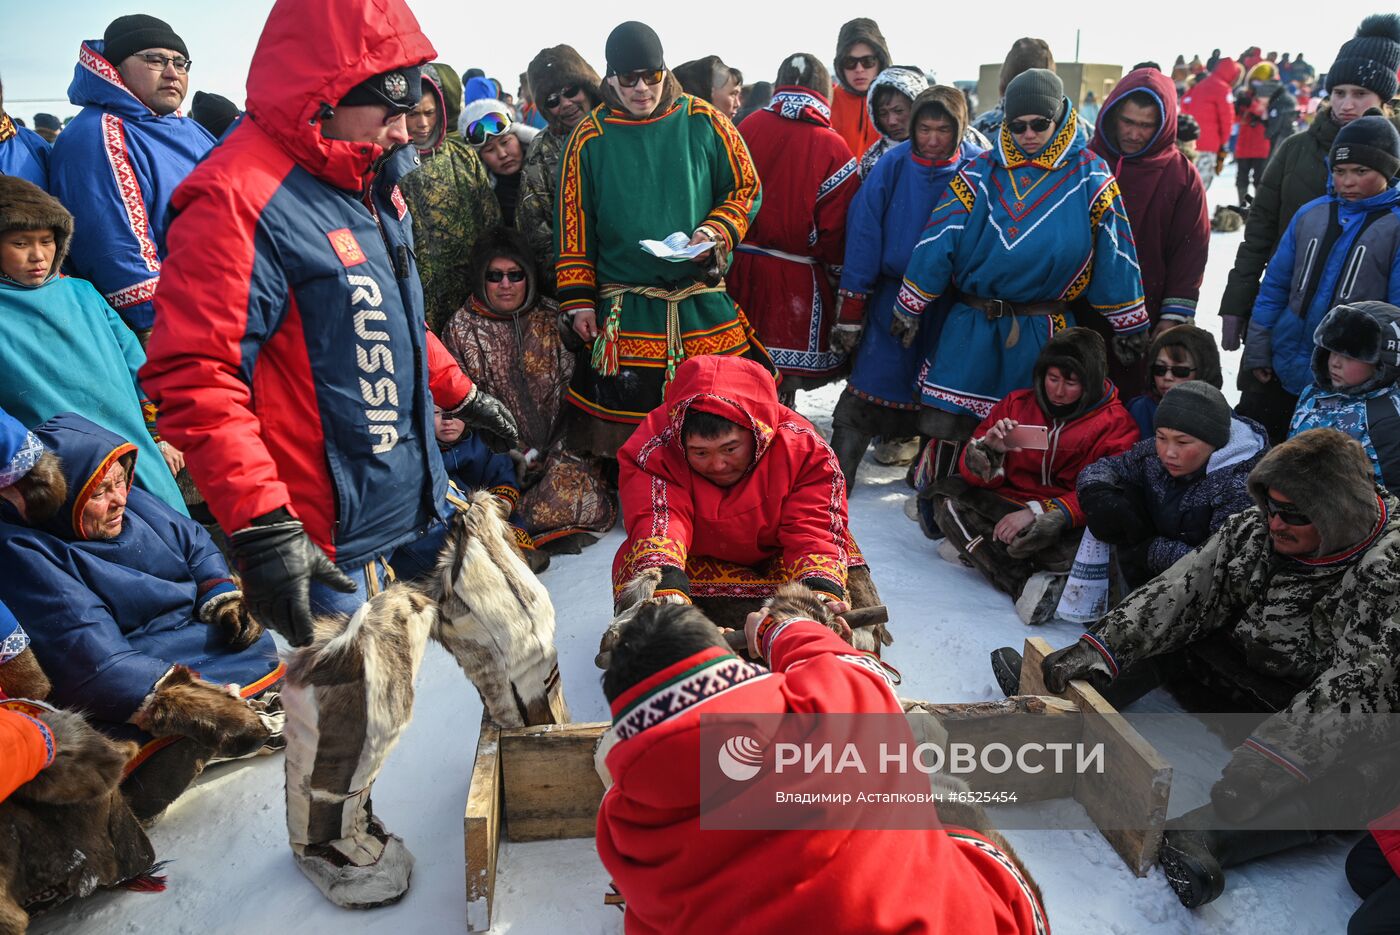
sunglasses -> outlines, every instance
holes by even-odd
[[[544,99],[543,106],[551,110],[558,108],[564,98],[571,98],[577,96],[580,92],[582,88],[578,85],[574,85],[563,89],[562,91],[552,93]]]
[[[1266,501],[1266,507],[1269,517],[1278,516],[1286,525],[1299,527],[1312,525],[1312,520],[1304,514],[1297,511],[1293,503],[1282,503],[1270,497]]]
[[[1150,368],[1150,373],[1155,377],[1165,377],[1169,372],[1173,376],[1180,379],[1187,379],[1195,372],[1195,368],[1187,365],[1174,365],[1158,364],[1154,363]]]
[[[660,83],[664,76],[664,69],[634,71],[624,75],[616,75],[619,84],[625,88],[634,88],[639,81],[644,81],[647,86],[654,86]]]
[[[465,134],[467,139],[471,144],[479,146],[485,143],[489,139],[506,131],[510,125],[510,119],[498,113],[491,112],[468,124]]]
[[[878,57],[874,54],[862,56],[848,56],[843,59],[842,66],[844,70],[850,70],[858,67],[864,69],[873,69],[878,67],[879,63]]]
[[[1037,117],[1030,120],[1015,120],[1008,123],[1009,131],[1014,135],[1021,135],[1030,130],[1039,133],[1047,131],[1054,124],[1049,118]]]
[[[494,270],[489,270],[485,272],[484,277],[487,282],[494,283],[499,283],[504,279],[508,279],[513,283],[519,283],[525,280],[527,274],[522,270],[517,269],[508,271]]]

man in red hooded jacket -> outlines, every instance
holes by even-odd
[[[1116,176],[1128,214],[1142,277],[1145,303],[1155,336],[1176,324],[1193,323],[1208,253],[1210,224],[1205,188],[1201,176],[1175,145],[1179,109],[1173,82],[1157,68],[1143,68],[1132,71],[1120,81],[1103,104],[1090,148],[1105,158]],[[1109,357],[1109,374],[1125,401],[1146,390],[1146,370],[1141,362],[1125,367],[1115,354]],[[1112,332],[1106,326],[1097,329],[1108,341]]]
[[[615,720],[598,748],[612,782],[600,805],[596,837],[597,852],[626,902],[625,930],[631,935],[658,933],[874,933],[988,935],[1044,935],[1050,931],[1037,893],[1012,857],[982,834],[954,827],[888,830],[819,827],[813,830],[701,829],[701,719],[713,715],[845,714],[902,715],[903,708],[885,678],[824,625],[791,611],[751,615],[746,627],[751,649],[772,671],[745,662],[729,651],[709,619],[690,606],[646,606],[624,629],[603,681]]]
[[[824,599],[862,608],[879,602],[869,571],[849,534],[845,482],[832,449],[805,418],[779,403],[773,378],[761,365],[743,358],[704,356],[688,359],[678,368],[664,404],[651,412],[619,452],[619,489],[627,538],[614,558],[613,577],[616,597],[645,570],[660,569],[657,595],[696,599],[720,623],[734,626],[786,581],[801,581]],[[873,650],[877,639],[890,642],[882,627],[856,634],[859,648]]]
[[[1181,100],[1181,112],[1193,116],[1201,127],[1197,143],[1198,152],[1197,165],[1204,185],[1207,189],[1223,164],[1234,121],[1234,112],[1232,104],[1232,88],[1240,73],[1240,67],[1232,58],[1224,57],[1208,76],[1197,81]]]

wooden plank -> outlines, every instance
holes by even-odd
[[[1172,772],[1170,765],[1087,681],[1072,680],[1063,696],[1075,702],[1085,717],[1082,743],[1087,751],[1100,742],[1105,748],[1105,770],[1101,773],[1086,773],[1077,777],[1073,793],[1106,838],[1137,876],[1145,876],[1155,863],[1166,818]],[[1043,683],[1041,663],[1052,650],[1046,640],[1037,637],[1026,639],[1020,685],[1022,693],[1050,694]]]
[[[466,859],[466,888],[468,932],[484,932],[490,930],[494,896],[495,877],[500,837],[502,778],[499,741],[500,731],[488,718],[483,716],[464,819],[464,832]]]
[[[501,761],[504,787],[503,804],[506,835],[509,841],[531,841],[551,839],[592,837],[595,833],[597,812],[603,792],[603,785],[594,768],[593,753],[599,738],[608,727],[607,723],[552,725],[502,730],[501,735]]]

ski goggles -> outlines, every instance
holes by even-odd
[[[580,85],[573,85],[556,92],[552,93],[543,100],[543,106],[551,111],[557,109],[565,98],[570,98],[574,97],[580,93],[581,89]]]
[[[469,123],[465,130],[465,136],[469,143],[475,146],[480,146],[484,144],[490,139],[503,133],[510,128],[511,124],[509,117],[493,111]]]
[[[1179,379],[1187,379],[1195,372],[1195,368],[1187,365],[1174,365],[1158,364],[1154,363],[1150,368],[1150,373],[1155,377],[1164,377],[1169,373],[1173,376]]]
[[[500,283],[506,278],[512,283],[519,283],[524,281],[526,277],[525,271],[518,269],[508,271],[496,270],[489,270],[485,272],[484,277],[487,282],[494,283]]]
[[[1008,123],[1008,128],[1013,135],[1023,135],[1028,129],[1038,133],[1042,133],[1050,129],[1054,121],[1044,117],[1037,117],[1029,120],[1015,120]]]
[[[1287,525],[1297,527],[1312,525],[1313,521],[1306,515],[1297,511],[1295,505],[1291,503],[1282,503],[1269,496],[1266,500],[1266,510],[1270,517],[1277,516]]]
[[[647,86],[655,86],[661,82],[665,74],[664,69],[656,69],[652,70],[641,70],[615,76],[620,86],[626,88],[634,88],[640,81],[644,81]]]

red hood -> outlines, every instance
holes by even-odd
[[[1233,58],[1223,57],[1211,72],[1211,77],[1218,78],[1223,81],[1229,86],[1233,87],[1241,72],[1241,67]]]
[[[1144,150],[1128,158],[1135,160],[1146,160],[1175,146],[1178,120],[1178,106],[1175,85],[1169,77],[1156,68],[1142,68],[1131,72],[1118,83],[1101,107],[1091,148],[1114,166],[1121,155],[1115,142],[1111,141],[1107,133],[1111,111],[1126,96],[1138,91],[1145,91],[1156,99],[1163,116],[1157,134]]]
[[[737,424],[750,426],[756,437],[755,464],[771,444],[776,426],[794,415],[779,403],[774,378],[761,365],[745,358],[707,355],[687,359],[677,368],[676,375],[666,393],[667,421],[673,426],[675,439],[682,438],[680,429],[687,410],[691,407],[719,416]]]
[[[352,87],[371,76],[396,68],[426,64],[437,55],[404,0],[365,0],[349,5],[340,0],[278,0],[269,14],[248,70],[246,110],[257,125],[276,140],[298,164],[325,182],[345,189],[358,190],[382,150],[378,145],[323,139],[314,119],[323,103],[334,104]]]

